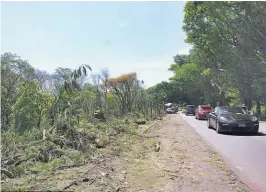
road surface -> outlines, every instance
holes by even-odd
[[[208,129],[206,121],[202,120],[196,120],[194,116],[187,116],[184,114],[180,114],[195,130],[203,139],[208,144],[221,154],[225,161],[242,180],[249,185],[252,190],[258,192],[266,191],[266,122],[261,122],[260,124],[259,135],[241,135],[221,134],[217,134],[215,130],[211,129]]]

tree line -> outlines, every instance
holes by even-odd
[[[209,103],[214,107],[217,101],[222,105],[245,105],[250,109],[255,110],[258,116],[266,116],[266,112],[265,108],[266,102],[266,22],[266,2],[206,2],[195,1],[193,2],[187,2],[184,9],[184,22],[183,29],[186,33],[186,42],[193,46],[188,55],[175,55],[174,62],[168,69],[173,72],[173,77],[170,78],[170,82],[162,82],[153,87],[149,88],[148,92],[152,94],[154,99],[159,100],[166,100],[182,104],[187,103],[196,104]]]
[[[138,79],[136,73],[130,73],[111,78],[108,69],[104,69],[98,74],[92,74],[92,68],[88,65],[82,65],[77,69],[73,70],[68,68],[57,68],[54,73],[50,74],[45,71],[35,69],[26,61],[21,59],[18,55],[11,53],[3,53],[1,57],[1,112],[2,132],[7,131],[11,129],[22,133],[27,130],[36,129],[48,129],[51,127],[56,127],[61,121],[68,122],[73,126],[75,125],[79,126],[84,121],[88,122],[92,118],[95,111],[100,110],[103,112],[106,118],[118,118],[133,113],[139,116],[147,116],[147,118],[154,117],[162,107],[162,103],[153,102],[142,86],[144,82]],[[90,74],[91,82],[87,81]]]
[[[108,69],[103,69],[97,74],[93,74],[93,68],[89,65],[84,64],[75,69],[58,67],[53,74],[33,68],[28,61],[21,59],[21,57],[12,53],[5,53],[1,55],[1,152],[2,156],[1,161],[1,178],[7,177],[12,178],[48,170],[55,170],[61,166],[77,166],[89,161],[91,156],[96,153],[96,148],[106,147],[108,144],[113,145],[119,145],[120,139],[127,136],[131,136],[137,133],[139,124],[144,124],[148,121],[156,118],[160,119],[163,114],[163,104],[153,100],[143,87],[144,82],[138,79],[136,73],[123,74],[117,77],[111,77]],[[7,190],[15,190],[13,187]]]

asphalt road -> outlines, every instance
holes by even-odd
[[[242,180],[249,185],[252,190],[258,192],[266,191],[266,122],[260,122],[259,135],[247,135],[217,134],[215,130],[207,128],[207,121],[201,120],[200,121],[195,119],[195,116],[187,116],[181,113],[181,115],[195,130],[202,138],[222,156],[225,161]]]

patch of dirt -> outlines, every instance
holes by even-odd
[[[157,137],[157,139],[161,144],[161,148],[159,152],[152,151],[151,139],[142,139],[135,147],[135,152],[145,151],[142,159],[135,160],[130,163],[129,172],[127,179],[129,185],[126,191],[139,191],[154,192],[165,191],[169,192],[174,191],[210,191],[223,192],[250,191],[223,162],[218,154],[215,152],[205,143],[201,139],[187,123],[178,115],[169,115],[162,121],[155,126],[146,134],[152,137]]]
[[[16,185],[21,188],[30,190],[69,191],[90,191],[94,192],[103,191],[126,191],[159,192],[163,191],[172,192],[194,191],[233,192],[243,192],[250,191],[233,173],[223,162],[218,154],[211,149],[178,114],[165,116],[162,121],[158,120],[152,126],[149,124],[139,126],[137,135],[131,134],[123,136],[106,148],[100,149],[94,157],[91,157],[89,164],[82,166],[54,171],[52,175],[38,175],[22,180],[8,180],[12,185]],[[160,147],[158,153],[154,150],[159,141]]]

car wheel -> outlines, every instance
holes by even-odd
[[[195,114],[195,119],[197,119],[197,116]]]
[[[221,133],[220,128],[220,126],[217,120],[216,125],[216,132],[220,134]]]

